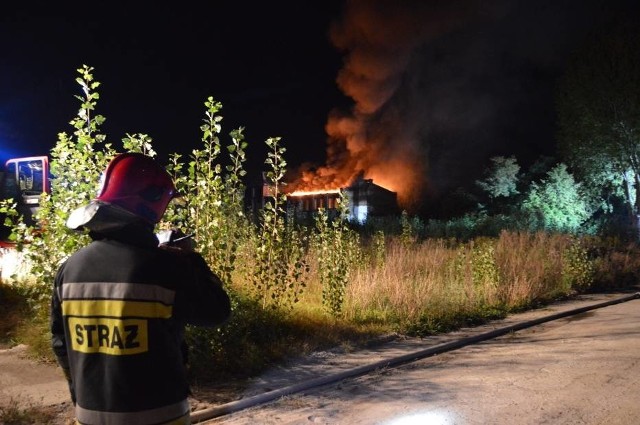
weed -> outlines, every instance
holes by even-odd
[[[34,402],[30,402],[25,405],[12,397],[6,405],[0,405],[0,423],[7,425],[46,425],[51,424],[56,415],[50,408],[38,405]]]

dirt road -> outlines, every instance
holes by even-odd
[[[205,414],[221,404],[200,390],[192,402],[197,422],[210,424],[251,425],[345,424],[388,425],[427,424],[431,425],[576,424],[630,425],[640,423],[640,298],[549,322],[399,366],[292,394],[277,400],[222,416],[212,417]],[[348,352],[344,350],[317,353],[274,369],[253,380],[240,397],[251,400],[273,390],[344,372],[359,367],[524,322],[629,296],[621,293],[591,295],[513,316],[487,325],[435,337],[398,339],[361,351]],[[65,383],[59,370],[54,365],[42,365],[21,357],[22,349],[0,350],[0,405],[12,399],[57,408],[60,412],[60,424],[69,423],[70,411]]]
[[[557,320],[405,365],[289,396],[281,400],[207,421],[208,424],[299,424],[392,425],[423,424],[434,425],[573,424],[632,425],[640,422],[640,301],[637,299]],[[584,304],[578,301],[512,317],[503,323],[486,326],[484,330],[521,320],[528,320],[566,308],[576,308]],[[454,335],[446,335],[418,345],[438,343],[448,340]],[[406,341],[407,347],[396,347],[399,353],[418,341]],[[263,387],[272,378],[266,377],[256,383]],[[586,301],[593,303],[607,298],[599,296]],[[298,379],[305,379],[303,361]],[[465,336],[481,331],[477,329],[456,336]],[[334,363],[343,364],[339,358],[333,358]]]

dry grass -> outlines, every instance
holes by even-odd
[[[53,408],[39,405],[33,402],[29,402],[25,405],[24,401],[20,402],[12,397],[6,405],[0,405],[0,424],[7,425],[24,425],[28,424],[35,425],[48,425],[53,423],[57,416],[57,412]]]
[[[410,246],[393,240],[388,246],[384,263],[357,268],[348,287],[345,317],[350,320],[374,319],[407,322],[417,321],[426,316],[434,318],[468,314],[473,316],[485,309],[501,308],[507,311],[527,306],[533,302],[569,294],[573,290],[563,278],[565,251],[576,242],[571,237],[563,235],[516,233],[503,232],[498,239],[482,238],[459,244],[454,242],[440,239],[432,239]]]
[[[306,321],[319,323],[326,329],[340,327],[355,329],[369,327],[380,332],[403,332],[416,327],[430,333],[449,330],[461,325],[477,323],[570,295],[594,287],[617,287],[611,282],[604,282],[606,276],[615,276],[620,288],[638,280],[640,256],[636,247],[620,249],[619,244],[596,239],[579,239],[569,235],[504,231],[496,238],[477,238],[464,243],[453,240],[433,239],[410,243],[400,238],[387,238],[382,260],[371,246],[363,246],[361,260],[354,264],[350,272],[341,317],[332,318],[322,304],[322,286],[318,280],[316,254],[311,253],[309,263],[311,267],[307,285],[300,301],[293,310],[293,316]],[[244,291],[240,284],[236,290]]]
[[[449,266],[456,255],[455,250],[448,247],[446,242],[439,240],[430,240],[409,249],[399,242],[391,242],[387,250],[386,259],[383,264],[360,267],[356,269],[347,288],[345,318],[354,319],[361,317],[379,317],[382,321],[398,316],[414,317],[427,306],[439,303],[444,300],[451,300],[458,297],[459,288],[458,279]],[[446,286],[441,286],[444,281]]]
[[[571,237],[564,235],[552,235],[544,233],[523,233],[503,232],[497,242],[496,249],[496,261],[500,274],[497,297],[505,302],[509,309],[527,305],[533,301],[548,298],[550,294],[558,293],[560,295],[569,293],[571,288],[563,286],[563,262],[564,254],[574,241]]]
[[[197,336],[193,351],[194,370],[200,374],[204,370],[210,371],[209,364],[218,364],[219,370],[250,375],[284,358],[334,346],[357,347],[378,336],[393,332],[422,335],[448,331],[463,326],[476,324],[539,304],[592,288],[600,290],[628,287],[640,279],[640,251],[636,245],[621,248],[619,244],[596,240],[581,240],[565,235],[504,232],[497,238],[479,238],[463,243],[441,239],[430,239],[417,243],[408,243],[400,239],[387,239],[382,259],[365,245],[360,260],[353,264],[346,289],[342,315],[333,317],[322,304],[322,291],[314,259],[310,257],[311,270],[305,292],[291,311],[265,311],[260,304],[250,301],[248,284],[239,277],[247,269],[238,265],[237,276],[229,289],[239,297],[232,319],[221,331]],[[12,313],[6,300],[0,299],[0,309],[4,308],[0,324],[1,335],[7,340],[7,335],[30,346],[32,353],[42,358],[51,357],[46,316],[30,313],[30,326],[23,328],[17,326],[21,312]],[[588,277],[588,284],[584,285],[584,276]]]
[[[640,280],[640,247],[635,244],[628,244],[618,249],[611,250],[604,248],[598,248],[600,252],[596,261],[597,267],[592,286],[593,289],[602,291],[628,288],[633,285],[637,285]]]

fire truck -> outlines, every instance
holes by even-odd
[[[49,161],[47,156],[32,156],[28,157],[12,158],[6,161],[4,169],[0,174],[0,199],[13,199],[16,204],[16,208],[18,213],[23,216],[25,223],[30,225],[34,224],[34,215],[39,206],[41,194],[50,192],[50,182]],[[10,230],[4,224],[4,217],[0,217],[2,226],[0,228],[0,246],[9,246],[12,244],[8,240]]]

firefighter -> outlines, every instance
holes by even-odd
[[[88,229],[92,242],[69,257],[60,267],[55,278],[51,309],[52,348],[68,381],[77,421],[81,424],[190,424],[189,390],[184,355],[184,330],[186,324],[214,327],[223,323],[230,316],[230,301],[221,281],[209,268],[201,255],[191,250],[160,245],[154,230],[175,194],[174,184],[168,173],[153,159],[140,153],[126,153],[115,156],[103,174],[99,195],[88,204],[72,212],[67,221],[67,227],[76,230]]]

